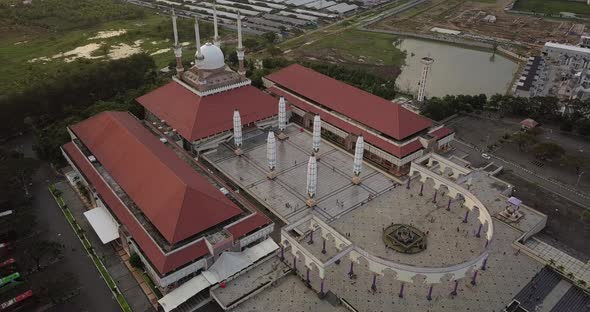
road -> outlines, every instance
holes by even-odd
[[[68,272],[74,273],[77,278],[80,288],[80,294],[72,298],[67,302],[54,307],[51,311],[71,311],[108,312],[122,311],[105,283],[75,234],[48,189],[49,184],[61,179],[46,162],[43,162],[38,171],[34,176],[31,191],[34,197],[32,207],[37,217],[37,230],[44,233],[43,238],[59,242],[65,246],[62,260],[52,265],[47,269],[52,270],[53,277]],[[33,157],[32,146],[33,136],[23,136],[12,142],[13,147],[15,145],[29,157]]]
[[[583,207],[590,209],[590,199],[589,197],[572,190],[569,188],[536,174],[529,170],[522,167],[515,163],[509,162],[490,153],[488,153],[493,159],[494,163],[507,169],[511,170],[520,177],[539,186],[544,189],[571,201]],[[462,141],[456,139],[452,142],[460,144],[477,154],[481,153],[470,145]]]

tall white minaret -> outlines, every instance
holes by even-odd
[[[270,131],[269,131],[267,139],[267,158],[269,169],[268,175],[267,175],[269,179],[274,179],[276,176],[275,170],[276,166],[276,142],[274,134],[274,132]]]
[[[239,63],[238,73],[242,79],[245,79],[244,58],[245,56],[244,49],[242,43],[242,35],[241,20],[241,16],[239,11],[238,9],[237,19],[238,39],[238,43],[237,50],[236,50]]]
[[[354,158],[353,167],[353,174],[352,183],[356,185],[360,184],[361,183],[360,176],[362,168],[363,161],[364,145],[364,140],[362,136],[363,135],[359,135],[356,142]]]
[[[236,109],[235,108],[233,115],[234,138],[234,142],[236,147],[235,154],[239,156],[243,153],[241,149],[242,143],[242,127],[241,118],[238,110]]]
[[[285,131],[287,122],[286,121],[286,105],[284,97],[280,97],[278,105],[278,125],[279,133],[278,137],[281,141],[282,140],[286,139],[287,137],[284,132]]]
[[[216,2],[214,2],[213,11],[214,29],[214,39],[213,37],[214,45],[217,45],[215,46],[220,47],[220,41],[218,33],[218,24],[216,6]]]
[[[314,154],[312,153],[309,159],[307,169],[307,188],[308,198],[306,204],[310,207],[315,206],[315,200],[314,198],[316,194],[317,184],[317,164],[316,159]]]
[[[198,18],[196,14],[195,17],[195,21],[194,25],[195,35],[195,41],[196,47],[195,60],[203,60],[203,56],[201,52],[200,29],[199,31],[199,29]]]
[[[430,68],[431,65],[434,61],[431,57],[427,56],[427,57],[422,57],[421,62],[424,66],[422,71],[421,76],[419,83],[419,87],[418,91],[417,100],[418,102],[422,102],[424,100],[425,94],[425,89],[427,78]]]
[[[174,41],[173,51],[174,51],[176,62],[176,74],[179,79],[181,75],[184,71],[184,68],[182,64],[182,47],[179,43],[177,27],[176,19],[178,19],[173,8],[172,11],[172,21],[173,25]]]
[[[315,115],[314,117],[313,130],[313,138],[312,136],[313,141],[312,143],[313,153],[317,154],[319,153],[321,138],[321,119],[319,115]]]

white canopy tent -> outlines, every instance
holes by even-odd
[[[84,215],[87,219],[98,236],[104,245],[114,240],[119,238],[118,224],[107,209],[100,206],[85,212]]]
[[[165,312],[169,312],[188,300],[193,296],[211,285],[204,276],[201,274],[186,282],[163,297],[157,302],[161,305]]]
[[[279,247],[271,238],[267,238],[266,240],[256,245],[241,252],[224,252],[208,270],[193,278],[167,294],[158,301],[163,308],[165,312],[171,311],[195,295],[207,288],[224,280],[249,267],[262,258],[277,250]]]

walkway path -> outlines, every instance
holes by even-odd
[[[555,261],[555,267],[563,266],[565,274],[571,273],[574,274],[576,280],[584,280],[588,284],[590,284],[590,264],[581,261],[544,242],[534,237],[526,241],[525,246],[529,248],[535,255],[548,262],[551,260]]]
[[[133,310],[137,312],[152,311],[154,310],[143,290],[119,256],[116,250],[110,245],[103,245],[83,214],[87,209],[76,193],[67,182],[63,181],[55,184],[56,188],[62,191],[62,197],[68,206],[77,222],[84,231],[86,236],[90,241],[96,253],[101,259],[113,279],[129,304]]]

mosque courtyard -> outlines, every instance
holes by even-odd
[[[485,207],[468,210],[460,197],[451,199],[444,187],[436,189],[432,180],[423,181],[413,178],[409,184],[392,177],[364,162],[360,185],[353,184],[353,156],[322,139],[319,155],[316,207],[307,207],[306,178],[307,162],[312,151],[312,135],[291,124],[286,130],[287,140],[277,142],[277,158],[276,177],[272,180],[267,177],[266,134],[259,130],[245,133],[241,156],[237,156],[231,143],[221,144],[217,150],[203,157],[217,169],[287,224],[283,232],[297,242],[299,250],[286,248],[281,254],[284,263],[296,271],[299,279],[289,275],[237,307],[235,311],[341,311],[343,307],[326,298],[337,298],[359,311],[501,311],[519,291],[543,266],[513,247],[513,242],[542,222],[542,215],[523,207],[524,216],[519,222],[508,224],[495,217],[507,206],[504,192],[509,186],[480,172],[473,172],[454,181],[474,193]],[[425,234],[425,250],[412,254],[402,253],[387,247],[383,239],[383,230],[394,224],[410,225]],[[376,263],[397,263],[402,267],[413,267],[427,273],[414,275],[409,281],[393,269],[376,269]],[[431,273],[469,265],[463,277],[444,274],[435,280],[426,276]],[[486,209],[493,226],[493,240],[487,242],[490,225],[479,226],[484,218],[482,209]],[[271,300],[284,297],[286,290],[291,295],[289,300]],[[315,228],[310,223],[314,218],[323,225]],[[318,293],[328,294],[323,300],[318,301]],[[348,252],[359,257],[343,255]],[[442,177],[446,172],[436,172]],[[483,266],[479,260],[485,258]]]

